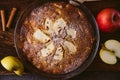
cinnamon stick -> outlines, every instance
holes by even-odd
[[[2,25],[2,30],[5,31],[5,11],[4,10],[0,10],[1,17]]]
[[[6,27],[9,28],[12,22],[17,9],[15,8],[13,8],[10,14],[10,16],[7,23]]]

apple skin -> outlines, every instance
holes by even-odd
[[[98,14],[96,18],[97,24],[98,22],[99,29],[103,32],[110,33],[116,31],[119,27],[120,29],[120,15],[119,11],[113,8],[106,8],[102,10],[98,13]]]

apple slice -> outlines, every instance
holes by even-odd
[[[45,48],[41,49],[41,53],[43,57],[47,57],[48,56],[54,51],[55,47],[53,42],[50,42],[50,44],[48,44]]]
[[[111,52],[107,50],[103,49],[101,49],[99,54],[102,61],[108,64],[116,64],[117,63],[117,59],[114,53]]]
[[[33,37],[43,43],[45,43],[49,41],[50,39],[50,37],[45,34],[39,29],[38,29],[34,32]]]
[[[105,43],[105,47],[109,50],[113,52],[119,59],[120,57],[120,42],[116,40],[107,40]]]
[[[70,52],[75,53],[76,53],[77,49],[75,45],[72,43],[68,41],[65,41],[64,44],[68,49]]]
[[[67,34],[73,38],[73,40],[76,36],[76,31],[75,30],[70,28],[71,29],[67,29]]]
[[[53,29],[57,35],[58,35],[58,34],[60,30],[65,28],[67,25],[66,21],[62,18],[60,18],[56,20],[53,25]]]
[[[3,66],[6,70],[15,72],[17,75],[21,76],[24,70],[23,64],[22,64],[18,58],[12,56],[8,56],[4,58],[1,60],[2,67]]]
[[[57,49],[53,58],[56,60],[61,61],[62,60],[64,51],[62,46],[58,46],[60,47],[57,47]]]
[[[52,27],[53,23],[52,20],[48,18],[46,18],[45,23],[45,28],[44,32],[48,34],[52,34],[53,32],[53,25]]]

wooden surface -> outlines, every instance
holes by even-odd
[[[10,55],[17,56],[14,46],[13,37],[14,39],[14,30],[16,22],[20,14],[24,9],[25,7],[34,1],[35,0],[1,0],[0,3],[0,9],[4,9],[6,14],[6,20],[8,20],[9,15],[12,8],[15,7],[18,9],[14,19],[12,23],[11,28],[6,30],[5,32],[2,31],[1,26],[1,18],[0,21],[0,59],[1,59],[6,56]],[[118,61],[118,63],[114,65],[108,65],[103,63],[100,59],[98,53],[97,54],[93,62],[88,68],[82,75],[81,77],[86,77],[92,73],[94,74],[92,75],[94,75],[101,73],[108,73],[108,75],[110,75],[114,73],[115,75],[120,74],[120,61]],[[104,9],[105,8],[110,7],[118,9],[120,12],[120,1],[115,0],[113,1],[106,0],[108,1],[103,0],[99,2],[98,1],[90,2],[85,2],[84,5],[86,5],[91,11],[95,17],[96,17],[96,16],[100,10]],[[35,78],[31,79],[31,75],[28,70],[27,73],[24,74],[25,79],[23,78],[18,79],[19,77],[18,77],[14,75],[12,74],[15,74],[7,71],[0,65],[0,75],[3,75],[1,76],[0,76],[0,80],[13,80],[13,79],[7,79],[7,77],[11,77],[10,76],[14,78],[15,77],[17,77],[15,80],[17,79],[17,80],[39,80]],[[102,43],[107,40],[110,39],[116,39],[120,41],[120,31],[117,31],[117,32],[110,34],[108,34],[100,32],[101,40],[99,49],[100,48],[101,48]],[[75,77],[74,78],[74,79],[78,79],[79,77],[77,76]],[[90,80],[90,78],[86,78],[86,80]],[[5,75],[6,79],[4,77]],[[91,80],[93,80],[92,78]]]

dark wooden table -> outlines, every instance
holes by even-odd
[[[14,39],[14,30],[16,22],[20,14],[24,9],[25,7],[34,1],[35,0],[0,0],[0,9],[4,9],[6,14],[6,19],[7,21],[9,16],[12,8],[15,7],[18,9],[14,19],[12,23],[11,28],[6,30],[5,32],[2,31],[1,24],[1,18],[0,21],[0,59],[1,59],[6,56],[10,55],[17,56],[14,46],[13,37]],[[99,57],[98,52],[92,64],[81,74],[71,79],[72,80],[120,80],[120,61],[118,61],[118,63],[114,65],[108,65],[102,62],[100,58]],[[96,16],[100,10],[101,10],[108,7],[114,8],[120,11],[120,1],[114,0],[101,0],[103,1],[99,1],[85,2],[84,5],[88,7],[88,10],[89,8],[95,17],[97,17]],[[17,76],[13,73],[6,71],[0,64],[0,80],[48,80],[46,79],[40,78],[34,74],[29,73],[29,71],[26,71],[22,77]],[[117,31],[117,32],[110,34],[108,34],[100,32],[100,38],[101,36],[100,45],[99,49],[100,48],[101,48],[102,43],[107,40],[110,39],[116,39],[120,41],[120,31]],[[99,53],[99,50],[98,51]]]

